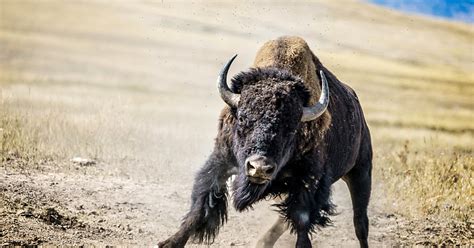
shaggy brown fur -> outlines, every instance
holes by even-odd
[[[317,102],[321,91],[319,79],[316,73],[317,69],[320,69],[320,62],[313,54],[306,42],[302,38],[293,36],[285,36],[277,39],[268,41],[259,49],[255,58],[253,67],[257,68],[272,67],[288,70],[292,74],[301,78],[310,92],[311,96],[309,104],[313,104]]]

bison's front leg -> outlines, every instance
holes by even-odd
[[[311,209],[303,204],[298,208],[294,209],[289,215],[290,220],[292,223],[293,231],[297,234],[296,248],[312,248],[311,242],[309,238],[309,232],[311,231],[312,225],[310,218],[310,213]]]
[[[330,201],[330,187],[329,178],[322,176],[319,180],[315,180],[311,176],[308,178],[304,178],[299,185],[294,185],[287,198],[283,203],[279,205],[287,220],[289,221],[292,232],[297,234],[296,248],[308,248],[312,247],[311,242],[308,234],[314,230],[316,226],[326,226],[330,221],[328,217],[333,211],[333,206]]]
[[[179,230],[172,236],[166,240],[158,244],[158,247],[174,248],[179,247],[184,247],[190,237],[194,238],[199,243],[205,242],[212,243],[217,234],[221,225],[227,220],[227,194],[226,181],[233,173],[232,161],[228,161],[228,157],[221,155],[215,151],[209,158],[197,174],[194,181],[192,196],[192,202],[190,210],[185,216]]]

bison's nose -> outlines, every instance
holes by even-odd
[[[275,170],[275,165],[272,161],[267,158],[263,156],[258,155],[254,155],[248,158],[247,158],[245,163],[246,165],[247,176],[251,177],[249,178],[259,179],[261,180],[254,180],[257,181],[262,181],[270,180]]]

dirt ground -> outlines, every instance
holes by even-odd
[[[265,41],[283,35],[299,35],[306,39],[313,50],[329,68],[357,91],[369,120],[376,147],[375,166],[383,166],[386,158],[408,137],[421,142],[433,136],[443,144],[472,148],[472,115],[461,110],[472,105],[472,98],[456,95],[458,85],[468,84],[472,92],[472,57],[464,51],[472,51],[472,27],[399,14],[357,1],[347,1],[342,4],[328,1],[273,3],[190,2],[146,1],[108,3],[100,1],[89,2],[19,1],[1,1],[0,32],[0,106],[27,119],[23,127],[35,130],[37,150],[46,153],[48,159],[27,163],[13,153],[0,167],[0,245],[42,244],[46,245],[151,246],[175,232],[189,205],[193,176],[210,152],[216,130],[218,113],[223,104],[217,93],[215,80],[222,64],[233,54],[239,54],[230,74],[246,69],[251,65],[255,52]],[[386,206],[391,202],[381,189],[383,182],[375,177],[369,211],[370,227],[369,243],[374,247],[389,247],[400,244],[429,244],[430,236],[437,234],[422,226],[411,234],[409,226],[415,224]],[[270,208],[271,202],[260,202],[253,211],[238,213],[231,209],[228,221],[211,247],[250,247],[278,216]],[[333,217],[333,225],[318,231],[312,236],[313,245],[320,247],[358,247],[352,223],[352,210],[347,188],[343,182],[334,184],[333,199],[339,214]],[[446,113],[441,107],[431,115],[421,117],[416,113],[407,113],[402,122],[394,118],[415,105],[422,111],[440,105],[439,89],[445,89],[446,99],[455,98],[460,108],[457,125],[446,123],[445,132],[439,133],[427,124],[422,127],[415,123],[416,119],[433,120]],[[455,81],[446,86],[441,82],[434,82],[434,88],[424,91],[427,96],[413,100],[413,89],[439,75],[439,68],[444,68],[440,80],[459,74],[467,75],[469,82]],[[296,237],[286,232],[275,247],[292,247]],[[94,159],[98,163],[91,165],[78,165],[69,160],[76,156]],[[406,80],[419,80],[417,85],[405,82],[395,85],[393,81],[404,76]],[[455,131],[463,122],[470,132]],[[419,45],[429,39],[430,45]],[[206,247],[193,244],[188,247]],[[445,57],[448,50],[453,56]]]
[[[177,184],[154,182],[146,182],[105,175],[104,171],[91,168],[77,168],[67,171],[20,173],[3,173],[0,188],[2,192],[2,234],[4,244],[44,244],[67,245],[127,245],[150,246],[175,231],[179,225],[181,216],[188,209],[190,184]],[[243,213],[230,212],[229,221],[222,230],[212,247],[229,247],[233,246],[250,247],[262,232],[266,228],[276,219],[276,213],[272,212],[267,202],[256,205],[255,210]],[[311,240],[319,247],[333,247],[342,245],[346,247],[358,247],[353,230],[351,208],[348,193],[344,185],[338,183],[335,188],[334,200],[338,207],[339,214],[333,218],[334,222],[332,226],[317,232]],[[374,204],[370,208],[371,222],[370,243],[379,247],[393,245],[393,237],[391,233],[397,226],[397,217],[377,210]],[[296,237],[287,233],[281,239],[275,247],[292,247]]]

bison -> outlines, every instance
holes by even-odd
[[[274,205],[279,213],[279,219],[258,242],[256,247],[272,247],[279,237],[288,229],[297,236],[296,247],[311,247],[309,234],[319,227],[324,227],[330,223],[329,216],[335,211],[330,199],[331,184],[342,178],[346,182],[351,194],[355,232],[361,247],[368,247],[368,223],[367,210],[371,189],[372,148],[370,134],[356,93],[348,86],[337,79],[312,52],[305,41],[298,37],[281,37],[264,44],[257,54],[253,68],[238,74],[232,79],[230,88],[227,83],[227,73],[236,55],[226,63],[218,77],[218,89],[223,100],[226,104],[220,115],[217,135],[213,152],[196,175],[192,192],[190,210],[184,217],[179,230],[167,240],[159,243],[158,247],[183,247],[191,237],[197,243],[212,243],[227,218],[227,199],[229,195],[226,182],[232,175],[236,175],[232,183],[232,197],[234,209],[241,211],[248,209],[255,203],[263,199],[276,198],[281,199]]]

